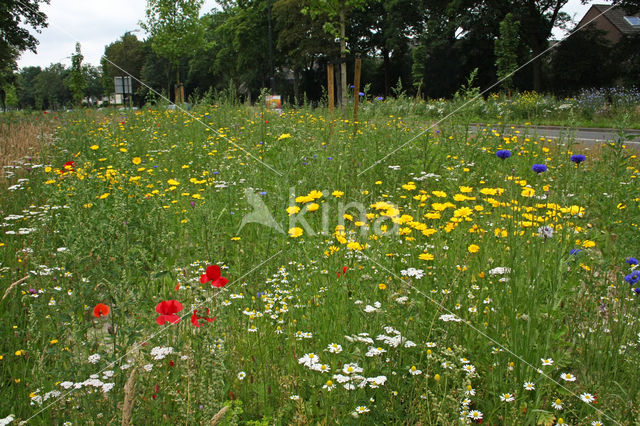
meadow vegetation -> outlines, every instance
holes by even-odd
[[[431,122],[453,108],[444,102],[417,103],[402,99],[365,101],[357,123],[320,108],[285,109],[281,115],[257,106],[226,103],[195,105],[189,113],[157,106],[134,111],[72,111],[51,117],[51,143],[40,145],[39,156],[19,150],[0,192],[0,336],[0,418],[44,424],[218,424],[366,423],[373,424],[634,424],[640,420],[638,292],[640,283],[638,236],[640,223],[639,166],[636,153],[625,146],[625,135],[591,150],[570,140],[549,140],[528,127],[519,131],[499,123],[533,121],[542,113],[494,117],[483,132],[468,133],[463,125],[473,120],[473,108],[430,129]]]

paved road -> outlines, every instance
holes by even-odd
[[[570,138],[576,142],[589,146],[599,146],[604,143],[617,141],[618,135],[618,129],[580,128],[571,129],[563,127],[553,126],[520,126],[488,127],[477,124],[473,124],[469,126],[472,132],[476,132],[485,128],[489,129],[494,128],[507,134],[511,134],[517,130],[522,134],[539,137],[565,139]],[[640,151],[640,130],[625,130],[627,134],[632,136],[632,140],[625,142],[626,146]]]

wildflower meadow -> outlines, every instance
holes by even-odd
[[[226,103],[195,106],[189,111],[158,106],[137,110],[82,110],[37,115],[48,127],[39,149],[7,163],[0,178],[0,390],[0,423],[62,424],[488,424],[573,425],[634,424],[640,421],[639,341],[640,253],[640,194],[638,158],[623,134],[600,146],[584,146],[571,139],[547,139],[528,127],[514,129],[497,118],[473,133],[455,116],[437,125],[406,100],[364,101],[357,122],[323,108],[289,108],[280,113],[260,107]]]

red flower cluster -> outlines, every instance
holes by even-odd
[[[182,304],[176,300],[170,300],[166,301],[163,301],[158,304],[154,310],[161,315],[155,320],[159,325],[163,325],[167,322],[172,324],[176,324],[180,321],[180,317],[176,313],[181,311],[183,308]]]
[[[180,317],[176,314],[183,310],[183,305],[176,300],[167,300],[159,303],[155,308],[156,312],[160,314],[155,321],[161,326],[168,322],[172,324],[176,324],[180,321]],[[216,265],[211,265],[206,268],[206,272],[200,278],[200,282],[203,284],[210,282],[213,287],[222,288],[230,281],[221,275],[220,267]],[[208,322],[216,321],[216,317],[209,317],[210,310],[206,309],[206,315],[202,316],[197,315],[197,310],[194,311],[191,317],[191,323],[196,327],[201,327],[200,320],[204,320]],[[175,287],[176,291],[180,289],[180,282]],[[94,310],[94,315],[98,316],[96,313],[98,306]],[[105,304],[106,310],[105,316],[109,311]]]
[[[203,284],[210,282],[213,287],[220,288],[224,287],[229,281],[227,278],[221,276],[221,271],[219,266],[215,265],[211,265],[206,268],[206,272],[200,278],[200,282]]]
[[[342,271],[343,272],[338,271],[337,273],[337,277],[340,277],[345,275],[348,269],[348,267],[347,266],[343,266]]]
[[[73,161],[67,161],[64,165],[60,172],[61,174],[65,174],[67,172],[71,172],[75,171],[75,162]]]
[[[106,305],[102,303],[98,303],[94,308],[93,311],[93,315],[97,318],[98,318],[102,316],[106,316],[109,314],[110,310],[109,306]]]
[[[191,323],[196,327],[200,327],[201,325],[198,321],[202,319],[207,321],[208,322],[212,322],[216,320],[216,317],[201,316],[197,316],[197,310],[194,310],[194,311],[191,317]],[[209,315],[210,310],[208,308],[205,315]]]

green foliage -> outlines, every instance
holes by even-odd
[[[80,43],[76,43],[75,52],[71,57],[72,64],[69,75],[65,80],[65,84],[70,90],[73,97],[73,100],[76,105],[80,105],[85,95],[85,92],[88,86],[88,82],[85,74],[86,70],[82,65],[82,62],[84,58],[81,52]]]
[[[149,49],[145,45],[145,43],[139,40],[134,33],[127,32],[118,40],[106,46],[101,61],[103,80],[103,84],[108,93],[113,93],[114,89],[114,77],[130,75],[134,78],[132,82],[134,92],[138,91],[139,87],[138,82],[134,79],[141,79],[142,75],[142,69]]]
[[[204,0],[147,0],[146,17],[146,22],[141,22],[140,26],[150,34],[152,47],[157,54],[167,59],[177,70],[178,81],[180,81],[179,71],[178,67],[182,59],[186,56],[186,52],[199,45],[202,40],[202,28],[199,18],[199,13]]]
[[[504,89],[510,92],[513,88],[513,74],[517,68],[519,37],[518,39],[519,22],[515,20],[512,14],[508,13],[500,24],[500,38],[495,40],[496,71],[498,79]]]

